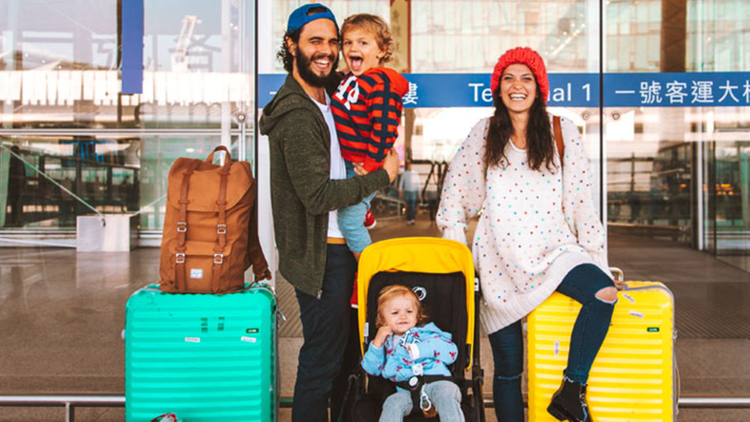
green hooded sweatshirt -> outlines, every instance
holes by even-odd
[[[264,109],[259,125],[260,133],[269,137],[271,166],[271,191],[276,245],[279,251],[279,270],[284,278],[304,293],[315,296],[322,291],[326,260],[328,220],[330,211],[355,204],[373,192],[390,184],[387,172],[382,168],[365,176],[339,180],[330,180],[330,133],[320,109],[307,94],[293,76],[289,75],[273,99]]]

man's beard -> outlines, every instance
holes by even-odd
[[[323,54],[317,54],[308,58],[297,46],[295,53],[295,65],[298,73],[303,80],[308,84],[314,87],[325,87],[330,85],[336,81],[335,71],[338,63],[338,55],[331,55],[327,56]],[[312,69],[312,62],[324,58],[328,58],[332,64],[330,73],[324,76],[318,76]]]

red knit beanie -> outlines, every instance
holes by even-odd
[[[500,79],[505,68],[513,64],[519,63],[527,65],[535,76],[542,95],[542,100],[546,103],[549,92],[549,83],[544,62],[540,55],[532,49],[527,47],[519,47],[506,51],[499,59],[492,74],[491,81],[491,91],[494,95],[500,84]]]

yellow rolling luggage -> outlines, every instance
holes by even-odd
[[[674,358],[674,305],[672,292],[660,282],[627,282],[628,289],[619,292],[609,332],[591,370],[587,391],[588,403],[594,422],[622,421],[675,421],[677,413],[677,397],[678,385],[676,365]],[[544,421],[557,422],[546,410],[553,394],[561,384],[563,371],[566,367],[572,329],[581,306],[577,301],[556,292],[528,316],[529,421],[536,422]]]

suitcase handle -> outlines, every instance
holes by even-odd
[[[623,270],[617,267],[610,267],[609,269],[610,271],[614,276],[617,281],[624,281],[624,274]]]

